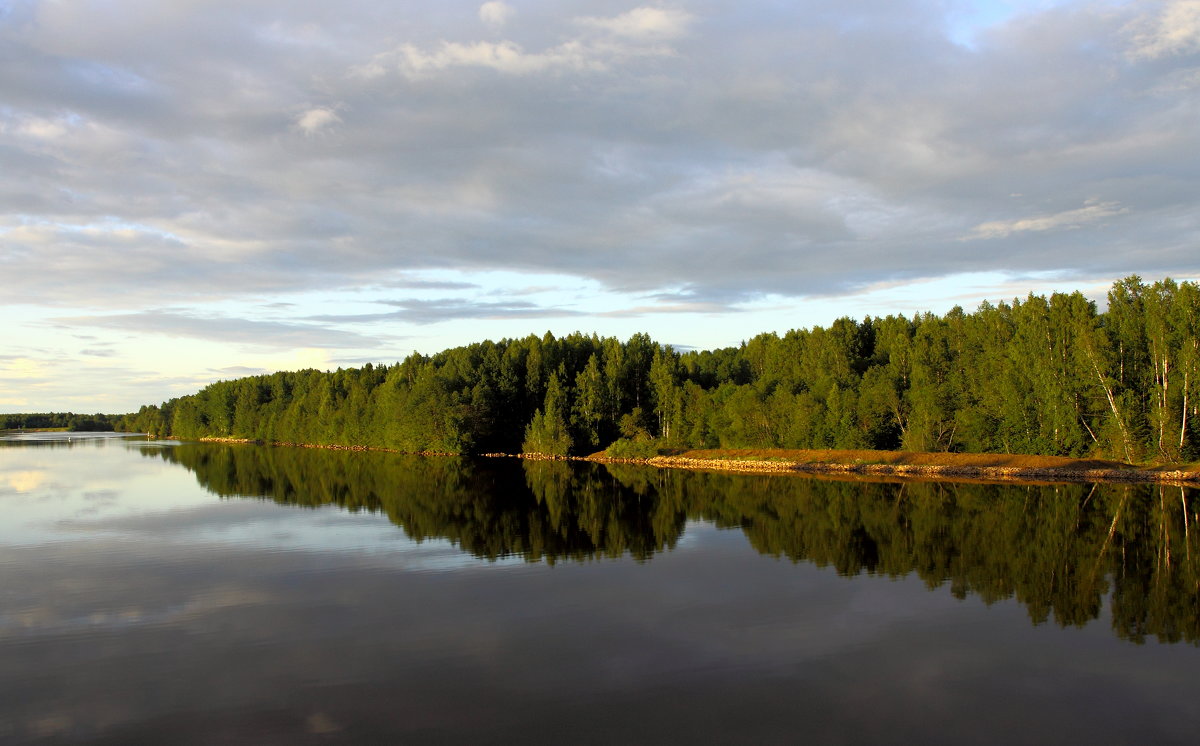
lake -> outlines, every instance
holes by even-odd
[[[153,441],[107,435],[53,433],[6,438],[0,444],[0,737],[2,743],[796,743],[1195,743],[1200,726],[1200,528],[1196,492],[1175,487],[1110,485],[1007,485],[823,480],[800,476],[710,474],[626,466]]]

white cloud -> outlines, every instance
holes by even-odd
[[[531,51],[513,40],[465,42],[442,40],[431,46],[419,46],[409,41],[376,55],[369,62],[351,68],[351,77],[363,79],[379,78],[394,70],[410,78],[419,78],[436,72],[457,68],[486,68],[510,75],[588,71],[605,71],[620,63],[638,59],[672,56],[675,52],[661,42],[683,34],[693,17],[682,11],[642,7],[614,17],[582,17],[573,20],[574,26],[584,26],[585,32],[539,51]],[[480,18],[494,28],[499,28],[514,13],[513,9],[502,3],[487,3],[480,7]]]
[[[1128,208],[1122,208],[1117,202],[1100,202],[1092,200],[1083,207],[1046,216],[1030,217],[1010,220],[985,222],[976,226],[967,238],[972,239],[982,239],[1003,238],[1017,233],[1040,232],[1061,228],[1072,229],[1113,216],[1129,212]]]
[[[36,139],[47,140],[56,140],[68,134],[70,129],[67,123],[61,119],[49,119],[34,117],[20,122],[13,128],[17,134]],[[4,127],[0,124],[0,132],[6,131]]]
[[[1134,34],[1133,57],[1153,59],[1166,56],[1188,54],[1200,51],[1200,0],[1171,0],[1162,4],[1161,12],[1143,17],[1131,24]]]
[[[296,118],[296,126],[307,135],[311,136],[322,130],[342,121],[335,111],[329,108],[317,107],[306,110]]]
[[[474,68],[491,69],[507,75],[522,76],[542,73],[605,72],[619,64],[641,58],[673,56],[673,49],[659,45],[634,44],[596,40],[572,39],[540,51],[528,51],[521,45],[511,40],[463,42],[441,41],[432,48],[424,49],[410,43],[403,44],[393,50],[375,55],[371,60],[350,70],[350,77],[365,79],[379,78],[395,70],[408,78],[420,78],[437,72],[460,68]]]
[[[584,17],[576,20],[580,24],[620,36],[642,39],[649,38],[671,38],[683,35],[692,19],[690,14],[682,10],[639,7],[614,17]]]
[[[443,41],[434,51],[426,52],[408,43],[398,49],[399,68],[408,75],[416,75],[457,67],[469,67],[490,68],[506,74],[520,75],[555,70],[601,69],[604,65],[597,60],[591,59],[587,49],[577,42],[570,42],[541,52],[529,53],[513,41],[503,41],[496,43],[482,41],[467,44]]]
[[[498,0],[492,0],[492,1],[484,3],[479,7],[479,16],[482,22],[491,27],[496,28],[503,27],[512,18],[515,13],[515,9],[511,6]]]

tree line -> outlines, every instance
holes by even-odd
[[[378,446],[412,452],[589,454],[605,448],[610,455],[648,455],[669,448],[817,448],[979,452],[1110,457],[1132,462],[1200,458],[1200,285],[1166,279],[1149,284],[1134,275],[1113,284],[1104,313],[1078,291],[983,304],[971,314],[957,306],[947,313],[837,319],[830,326],[759,335],[734,348],[680,352],[639,333],[624,341],[579,333],[481,342],[429,355],[414,354],[399,363],[333,371],[302,370],[216,382],[197,393],[143,408],[119,422],[122,429],[184,438],[221,437],[310,444]]]
[[[70,412],[54,412],[50,413],[24,413],[0,414],[0,430],[16,430],[59,429],[77,432],[89,432],[110,431],[122,426],[128,422],[129,416],[125,415],[97,414],[78,414]]]

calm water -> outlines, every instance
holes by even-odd
[[[1200,536],[1195,493],[1174,488],[985,486],[821,481],[806,478],[717,475],[512,460],[425,459],[388,454],[153,442],[72,434],[0,441],[0,742],[215,743],[797,743],[1195,743],[1200,727]]]

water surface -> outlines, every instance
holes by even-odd
[[[1200,545],[1193,491],[1145,486],[1001,486],[833,481],[788,476],[722,475],[544,462],[409,457],[392,454],[164,442],[57,434],[0,441],[0,741],[7,743],[661,742],[1193,743],[1200,719],[1193,688],[1200,679]]]

